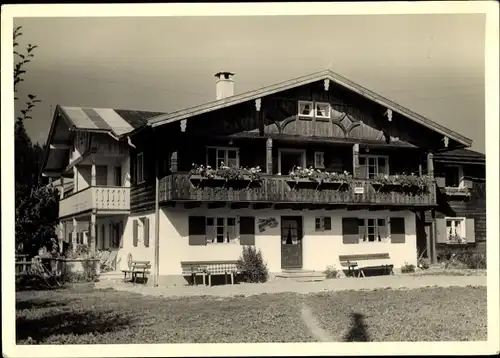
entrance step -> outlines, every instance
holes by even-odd
[[[326,279],[325,274],[319,271],[299,269],[284,269],[281,273],[277,273],[275,276],[280,279],[291,279],[295,281],[303,282],[316,281],[322,281]]]

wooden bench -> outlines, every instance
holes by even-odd
[[[237,260],[226,260],[224,261],[187,261],[181,262],[182,272],[182,276],[191,276],[192,281],[191,284],[196,286],[196,276],[200,274],[203,276],[203,284],[206,285],[206,277],[208,277],[208,285],[211,286],[211,275],[224,275],[226,285],[228,282],[228,276],[232,277],[231,278],[231,284],[234,284],[234,275],[240,273],[237,267]]]
[[[149,269],[151,268],[150,261],[132,261],[131,266],[129,270],[121,270],[124,274],[124,282],[127,282],[127,274],[130,274],[131,277],[129,282],[136,283],[138,275],[142,275],[142,279],[145,280],[146,276],[146,274],[149,274]]]
[[[339,255],[340,263],[342,267],[348,268],[348,276],[355,276],[360,277],[361,274],[364,278],[365,276],[364,270],[371,269],[383,269],[385,273],[390,274],[394,274],[393,269],[394,265],[390,263],[391,261],[390,255],[387,253],[372,253],[368,254]]]

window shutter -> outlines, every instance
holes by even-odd
[[[436,230],[437,231],[436,240],[437,243],[447,243],[447,232],[446,221],[444,218],[440,218],[435,220]]]
[[[386,239],[388,235],[387,234],[387,220],[384,220],[385,224],[386,225],[380,226],[378,228],[381,241],[382,240]]]
[[[327,231],[331,230],[331,217],[324,217],[324,230]]]
[[[138,243],[138,222],[137,220],[133,220],[133,246],[136,247],[137,247]]]
[[[359,242],[359,235],[358,218],[342,218],[342,223],[343,243],[346,244],[358,244]]]
[[[398,217],[396,218],[391,218],[390,221],[391,239],[391,243],[405,243],[405,219],[403,218]]]
[[[240,244],[243,245],[255,245],[255,218],[253,217],[240,217]]]
[[[364,179],[365,178],[369,177],[368,176],[367,166],[365,165],[361,165],[357,168],[359,168],[359,177]]]
[[[144,224],[143,228],[144,234],[144,245],[145,247],[149,247],[149,218],[144,218]]]
[[[204,216],[189,216],[188,223],[189,229],[189,245],[193,246],[198,245],[206,245],[206,220]]]
[[[475,222],[474,218],[467,218],[466,221],[466,239],[468,243],[472,243],[475,242]]]

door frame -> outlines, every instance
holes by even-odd
[[[282,153],[296,153],[301,154],[302,167],[305,168],[307,164],[306,163],[306,150],[304,149],[284,148],[279,148],[278,151],[278,175],[282,175],[281,170],[281,157]],[[288,174],[287,172],[285,175]]]
[[[304,217],[300,215],[284,215],[280,217],[280,263],[281,269],[299,269],[303,267],[303,249],[304,227]],[[298,244],[300,247],[300,266],[295,267],[293,266],[287,267],[283,265],[283,238],[282,233],[283,223],[283,219],[292,219],[298,221],[298,228],[300,233],[299,240],[300,244]]]

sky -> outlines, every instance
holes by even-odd
[[[485,154],[484,62],[485,14],[419,15],[337,15],[315,16],[176,17],[50,18],[16,18],[13,26],[23,26],[20,45],[29,43],[38,45],[33,61],[28,65],[25,80],[18,88],[21,101],[31,92],[43,101],[34,109],[33,118],[26,125],[28,133],[35,142],[45,143],[51,123],[51,114],[56,105],[97,107],[168,112],[215,100],[215,73],[222,70],[234,72],[236,94],[328,68],[400,104],[473,140],[472,149]]]

